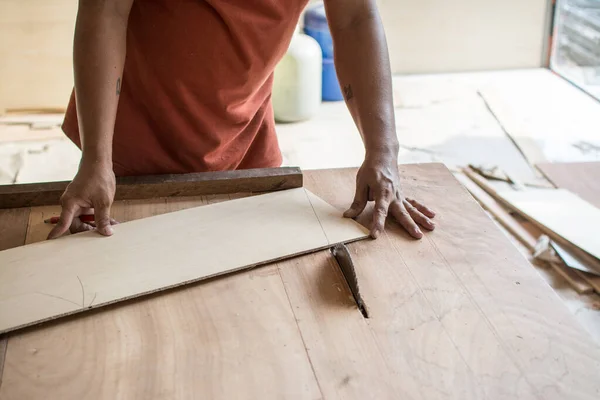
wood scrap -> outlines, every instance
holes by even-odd
[[[495,217],[497,221],[513,235],[531,252],[535,253],[536,249],[540,246],[535,237],[524,228],[493,198],[470,179],[461,174],[455,174],[455,176],[467,189],[480,204]],[[567,267],[555,257],[552,259],[545,259],[543,260],[555,270],[560,276],[564,278],[575,291],[581,294],[593,292],[593,287],[581,276]]]
[[[551,243],[550,238],[546,235],[542,235],[538,240],[533,255],[534,259],[545,261],[549,265],[560,275],[580,294],[585,294],[592,293],[595,289],[580,271],[567,267],[551,248]]]
[[[600,210],[566,189],[529,189],[525,191],[503,191],[498,193],[515,209],[540,225],[547,231],[551,231],[573,245],[585,251],[596,258],[600,258],[600,237],[595,230],[600,224]]]
[[[575,256],[588,267],[596,271],[600,271],[600,260],[577,247],[572,245],[570,242],[564,239],[559,235],[548,229],[543,225],[533,220],[531,220],[539,229],[546,234],[555,242],[559,244],[573,255]],[[496,191],[486,180],[469,168],[465,168],[464,173],[486,192],[501,204],[516,212],[520,211],[514,207],[500,195]]]
[[[302,187],[195,208],[126,223],[115,226],[115,236],[101,237],[93,231],[7,250],[0,253],[0,333],[175,287],[324,248],[340,243],[366,238],[369,232],[353,220],[343,218],[339,211]]]
[[[578,162],[574,163],[542,163],[535,165],[544,175],[556,187],[567,189],[576,194],[588,202],[600,208],[600,162]]]
[[[483,177],[487,179],[505,182],[517,187],[529,187],[546,188],[553,187],[549,184],[545,184],[528,182],[522,182],[516,179],[501,169],[497,166],[490,166],[488,167],[479,165],[469,164],[469,167]]]
[[[455,176],[481,205],[485,209],[491,213],[500,223],[524,245],[528,248],[529,251],[533,251],[538,240],[526,230],[493,198],[466,176],[462,174],[455,174]]]

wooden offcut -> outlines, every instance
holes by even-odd
[[[600,210],[566,189],[528,189],[521,191],[503,191],[498,193],[512,206],[528,217],[539,226],[543,226],[545,231],[550,231],[566,240],[572,245],[580,248],[596,258],[600,258],[600,235],[596,232],[600,224]]]
[[[535,166],[557,187],[567,189],[576,194],[583,199],[597,207],[600,208],[600,162],[577,162],[573,163],[540,163]]]
[[[228,202],[190,209],[117,225],[113,237],[101,237],[95,232],[88,232],[0,252],[0,333],[166,289],[326,247],[342,242],[353,241],[368,236],[367,230],[352,220],[343,218],[340,212],[303,188],[234,200]]]
[[[482,206],[485,209],[493,215],[496,220],[516,238],[531,252],[533,251],[536,246],[537,239],[511,216],[495,199],[469,178],[462,174],[455,174],[455,176],[466,188],[471,194]],[[547,263],[562,277],[563,277],[576,292],[582,294],[589,293],[594,290],[593,286],[582,276],[580,271],[574,270],[561,263],[553,262]]]
[[[585,263],[587,267],[600,272],[600,260],[596,257],[576,246],[552,230],[534,220],[531,221],[544,233],[549,236],[552,240],[560,245],[567,250],[581,262]],[[464,173],[482,188],[487,193],[500,203],[514,211],[519,212],[520,210],[509,202],[501,195],[483,178],[473,171],[467,168],[468,169],[464,169]]]
[[[301,169],[295,167],[286,167],[282,168],[272,168],[180,174],[117,177],[115,200],[151,199],[161,197],[172,197],[193,196],[213,194],[225,194],[243,192],[267,192],[302,187],[303,182]],[[0,185],[0,209],[7,208],[27,207],[59,204],[60,198],[70,182],[69,181],[8,185]]]

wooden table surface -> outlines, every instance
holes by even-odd
[[[436,230],[416,242],[390,221],[383,237],[349,245],[356,267],[362,294],[371,314],[365,320],[354,303],[336,263],[327,250],[113,306],[14,333],[7,337],[4,369],[0,389],[0,399],[402,399],[597,399],[600,395],[600,348],[574,319],[560,299],[501,232],[444,166],[437,164],[400,166],[405,194],[424,201],[438,212]],[[0,211],[0,249],[43,240],[50,228],[41,221],[59,211],[54,205]],[[355,169],[304,172],[305,186],[333,205],[343,210],[353,198]],[[125,221],[235,197],[237,195],[118,201],[113,209],[115,218]]]

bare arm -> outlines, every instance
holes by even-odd
[[[388,212],[392,214],[405,229],[415,238],[423,237],[418,224],[429,230],[434,228],[434,223],[428,219],[435,215],[431,210],[415,201],[405,199],[401,191],[398,174],[398,142],[396,134],[390,64],[385,35],[375,0],[325,0],[326,11],[334,44],[335,66],[347,106],[352,115],[364,142],[366,154],[364,162],[357,176],[357,186],[354,202],[345,215],[352,218],[358,216],[364,209],[368,201],[373,200],[376,202],[371,234],[375,238],[383,231]]]
[[[97,230],[104,235],[112,235],[110,208],[114,198],[115,186],[115,178],[112,167],[112,141],[126,51],[126,37],[128,17],[133,0],[80,0],[75,29],[74,46],[74,67],[75,89],[80,135],[82,143],[82,156],[79,171],[61,198],[62,211],[60,221],[50,234],[48,238],[54,238],[63,234],[70,228],[73,232],[94,229],[91,225],[82,223],[76,216],[94,211]]]
[[[126,51],[126,36],[128,17],[133,0],[80,0],[76,23],[74,42],[74,67],[75,89],[83,152],[83,162],[91,162],[112,161],[112,140]]]

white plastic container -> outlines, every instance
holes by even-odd
[[[293,37],[287,52],[277,66],[274,73],[274,82],[272,96],[272,101],[276,122],[294,122],[308,119],[315,115],[321,103],[322,92],[322,51],[316,40],[309,36],[302,33],[296,32]]]

